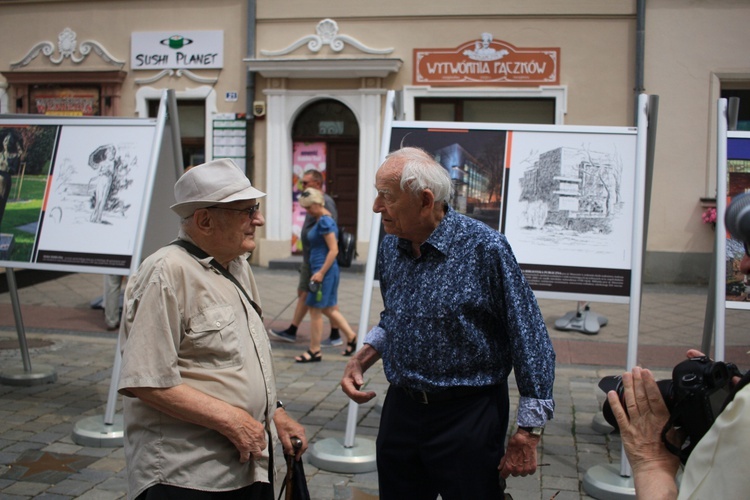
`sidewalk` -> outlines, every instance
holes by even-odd
[[[77,421],[85,417],[104,415],[116,345],[116,334],[106,331],[102,311],[90,309],[90,301],[102,294],[101,275],[73,274],[18,290],[32,363],[54,366],[58,380],[52,384],[27,387],[0,385],[0,498],[57,498],[114,499],[126,496],[123,449],[83,447],[74,443],[70,435]],[[599,433],[591,425],[604,396],[595,386],[602,376],[622,373],[626,363],[629,311],[628,305],[595,303],[591,309],[609,321],[596,335],[554,329],[555,321],[576,308],[575,302],[539,300],[555,348],[558,361],[555,386],[556,414],[545,430],[539,460],[546,464],[534,476],[508,479],[508,488],[514,499],[548,499],[559,491],[556,500],[588,498],[580,484],[588,468],[620,460],[619,436]],[[344,439],[349,403],[338,385],[347,358],[339,356],[340,348],[327,348],[322,363],[296,364],[292,358],[306,349],[310,325],[302,324],[297,345],[273,341],[279,395],[293,415],[305,425],[311,444],[326,438]],[[656,369],[658,378],[670,377],[671,368],[684,357],[685,348],[701,346],[706,298],[706,288],[677,286],[645,286],[643,295],[639,339],[639,364]],[[294,303],[270,323],[295,297],[296,271],[255,269],[267,326],[284,328],[290,323]],[[305,462],[312,499],[334,499],[334,485],[341,483],[364,498],[377,498],[377,473],[342,474],[319,470]],[[0,294],[0,371],[23,366],[8,292]],[[748,312],[728,310],[726,314],[726,359],[735,361],[745,370],[749,365],[750,336],[746,335]],[[356,438],[375,440],[379,421],[378,402],[388,388],[379,363],[368,371],[369,385],[380,397],[358,408]],[[355,330],[360,321],[364,274],[341,273],[340,308]],[[378,289],[374,289],[368,324],[376,323],[382,303]],[[511,379],[511,401],[517,401],[517,392]],[[277,463],[284,463],[277,451]]]

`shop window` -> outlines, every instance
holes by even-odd
[[[488,99],[466,98],[417,98],[415,102],[416,108],[416,120],[430,121],[509,123],[555,124],[555,99],[549,98],[508,98]]]
[[[722,88],[721,93],[721,98],[727,98],[735,97],[739,98],[739,106],[737,130],[744,131],[750,131],[750,82],[744,85],[745,88],[738,88],[728,89]],[[732,86],[740,86],[740,84],[735,82]]]

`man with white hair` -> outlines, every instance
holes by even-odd
[[[450,204],[453,189],[449,173],[426,152],[416,148],[404,148],[390,153],[376,174],[374,211],[381,214],[386,235],[379,247],[378,264],[384,307],[379,324],[367,333],[363,346],[347,365],[341,384],[344,392],[359,404],[373,399],[375,392],[363,390],[365,371],[381,358],[389,387],[383,405],[376,447],[380,498],[384,500],[417,499],[478,499],[501,498],[505,477],[533,474],[537,467],[537,449],[545,423],[553,417],[554,351],[538,305],[504,236],[485,224],[453,211]],[[513,369],[519,392],[517,431],[510,437],[506,451],[504,444],[509,418],[508,376]]]
[[[221,159],[194,167],[181,176],[174,188],[176,203],[170,208],[182,218],[178,239],[145,259],[126,287],[120,342],[122,361],[118,390],[124,397],[125,448],[130,498],[156,499],[173,498],[203,499],[218,498],[273,499],[273,440],[278,436],[286,454],[295,454],[298,461],[308,446],[304,428],[287,414],[277,399],[271,351],[262,320],[258,291],[246,256],[256,248],[255,230],[265,222],[257,200],[266,194],[253,187],[243,172],[231,160]],[[295,451],[291,438],[300,438],[303,446]]]

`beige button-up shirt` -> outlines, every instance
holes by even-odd
[[[240,488],[258,481],[268,482],[268,448],[261,460],[240,463],[238,450],[227,438],[216,431],[168,416],[132,396],[128,387],[168,388],[183,384],[245,410],[276,437],[275,427],[270,425],[275,409],[276,393],[270,345],[261,319],[239,289],[210,265],[211,258],[200,260],[176,245],[169,245],[149,256],[130,279],[126,290],[120,338],[122,361],[118,390],[124,397],[125,451],[128,471],[129,497],[134,498],[149,486],[160,483],[208,491],[222,491]],[[242,285],[255,302],[259,304],[258,291],[249,264],[241,257],[231,261],[228,269]],[[190,240],[181,232],[180,238]]]

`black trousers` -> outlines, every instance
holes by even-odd
[[[266,483],[257,482],[243,488],[236,490],[220,492],[209,492],[178,487],[170,485],[161,484],[157,484],[147,489],[137,497],[137,500],[274,500],[273,485]]]
[[[509,413],[508,385],[506,381],[496,390],[489,390],[476,395],[439,403],[422,404],[415,401],[401,389],[391,386],[384,401],[376,445],[379,482],[380,500],[434,500],[440,494],[443,500],[502,499],[498,467],[504,452],[504,442],[508,427]]]

